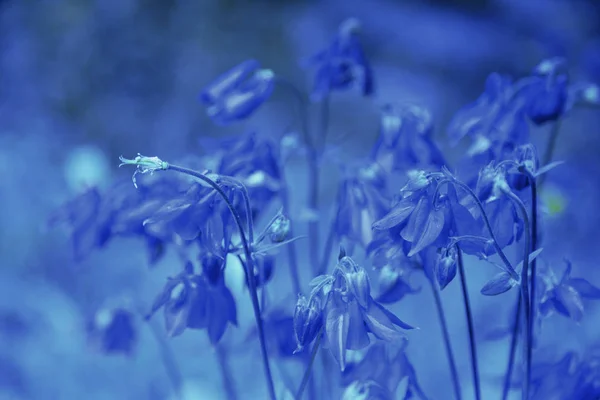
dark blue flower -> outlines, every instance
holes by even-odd
[[[374,92],[373,72],[357,35],[360,24],[356,19],[349,19],[341,24],[337,34],[329,47],[313,56],[308,60],[307,65],[316,68],[312,95],[315,100],[321,100],[332,92],[347,89],[355,85],[359,86],[364,97],[370,95]]]
[[[383,108],[382,113],[379,138],[372,151],[372,158],[387,171],[405,171],[409,169],[421,168],[442,167],[445,163],[444,157],[432,138],[432,131],[433,127],[431,114],[426,110],[417,106],[410,106],[395,110],[390,104]]]
[[[254,60],[248,60],[232,68],[213,81],[200,93],[200,101],[207,106],[207,114],[216,124],[227,125],[249,117],[253,112],[269,98],[273,90],[275,82],[275,77],[273,71],[266,69],[260,69],[259,63]]]
[[[214,344],[219,342],[225,331],[228,323],[237,325],[237,314],[235,301],[232,294],[225,284],[223,274],[224,266],[219,264],[219,259],[214,257],[203,258],[206,265],[202,265],[202,275],[194,274],[192,263],[188,262],[184,271],[175,277],[169,278],[162,291],[156,298],[147,317],[151,318],[153,314],[161,308],[163,308],[167,334],[172,337],[180,335],[187,329],[207,329],[210,341]]]
[[[593,285],[584,278],[571,278],[571,272],[572,264],[566,260],[566,267],[561,277],[558,279],[550,268],[541,271],[540,276],[543,289],[539,307],[542,315],[546,316],[554,311],[578,322],[583,318],[584,310],[583,299],[600,299],[600,288]]]
[[[404,329],[413,329],[373,299],[370,293],[371,289],[369,281],[365,276],[366,272],[353,261],[350,257],[342,256],[332,275],[327,275],[316,278],[312,283],[313,289],[308,303],[317,298],[323,298],[322,317],[326,343],[334,357],[338,362],[342,371],[346,368],[346,350],[359,350],[370,344],[368,333],[372,333],[377,339],[391,341],[403,339],[404,335],[397,327]]]
[[[138,334],[134,319],[134,315],[128,310],[121,308],[106,308],[98,311],[93,319],[89,322],[87,327],[88,339],[93,348],[105,354],[120,354],[131,355],[137,342]]]
[[[371,225],[385,214],[389,200],[386,196],[386,177],[384,172],[377,164],[373,163],[356,171],[348,172],[346,178],[341,182],[337,201],[337,213],[334,221],[336,234],[340,240],[345,240],[352,244],[359,244],[364,247],[373,239]]]

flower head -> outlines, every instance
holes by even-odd
[[[134,321],[134,315],[129,311],[123,308],[105,308],[98,311],[88,325],[87,329],[88,339],[92,346],[99,351],[106,354],[118,354],[131,355],[137,342],[138,334]]]
[[[335,38],[328,48],[311,57],[307,62],[307,66],[314,66],[316,70],[312,95],[315,100],[320,100],[334,91],[347,89],[354,85],[358,85],[364,97],[370,95],[374,92],[373,72],[357,35],[360,24],[356,19],[349,19],[341,24]]]
[[[234,67],[220,76],[208,85],[202,92],[200,96],[201,102],[207,106],[207,114],[216,124],[225,125],[247,118],[261,105],[269,98],[273,90],[275,82],[275,74],[269,69],[260,69],[259,63],[254,60],[248,60]]]

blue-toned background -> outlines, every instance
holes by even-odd
[[[362,39],[375,71],[378,93],[368,100],[349,93],[332,96],[330,132],[336,155],[347,161],[363,155],[376,139],[380,107],[386,102],[415,103],[431,110],[435,119],[435,138],[451,160],[459,158],[465,147],[449,148],[444,131],[454,112],[480,95],[487,74],[496,71],[523,77],[543,58],[559,55],[568,58],[571,78],[600,82],[600,3],[592,0],[386,1],[98,0],[0,0],[0,399],[174,399],[161,356],[162,318],[156,318],[153,330],[139,318],[140,341],[131,357],[102,355],[92,350],[86,337],[85,323],[104,307],[121,306],[146,310],[165,280],[180,269],[178,254],[172,251],[154,268],[148,269],[145,246],[135,239],[118,239],[82,262],[74,263],[67,236],[60,230],[46,228],[49,215],[66,201],[91,185],[106,186],[119,177],[128,177],[133,171],[118,168],[118,156],[140,153],[168,159],[201,152],[200,139],[256,131],[265,136],[278,137],[294,126],[293,101],[284,93],[276,92],[271,100],[249,120],[229,127],[215,127],[197,101],[199,90],[219,73],[251,57],[305,89],[311,84],[298,62],[326,46],[342,20],[354,16],[362,20]],[[564,122],[554,159],[567,161],[549,176],[544,196],[560,204],[560,211],[544,222],[544,255],[559,260],[567,256],[573,263],[574,273],[600,285],[599,247],[600,243],[600,113],[576,109]],[[409,352],[423,387],[432,399],[450,399],[451,385],[431,295],[405,299],[393,310],[421,330],[409,333]],[[237,299],[240,327],[228,329],[223,340],[240,399],[266,399],[257,344],[247,338],[252,324],[251,307],[240,275],[230,272],[227,280]],[[204,331],[188,331],[168,342],[183,377],[185,399],[225,399],[216,355]],[[586,303],[586,315],[579,325],[565,318],[555,318],[545,328],[541,346],[550,360],[557,360],[566,350],[586,351],[600,339],[600,311],[597,304]],[[482,334],[507,319],[506,297],[484,298],[477,292],[494,271],[469,257],[467,265],[477,324]],[[456,282],[443,292],[466,398],[471,394],[466,328]],[[480,356],[484,393],[498,397],[508,344],[481,341]],[[286,267],[277,270],[272,297],[293,309],[296,297],[290,293]],[[323,168],[322,202],[331,207],[337,174],[334,167]],[[280,388],[288,375],[296,387],[302,374],[296,363],[273,368]],[[301,184],[293,190],[292,215],[301,215],[304,189]],[[544,149],[548,128],[534,128],[534,142]],[[292,165],[292,176],[305,176],[301,158]],[[306,267],[302,276],[305,287],[311,275]],[[415,285],[426,285],[421,277],[415,279]]]

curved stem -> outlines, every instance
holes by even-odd
[[[481,214],[491,239],[492,239],[492,243],[496,251],[510,273],[512,278],[519,281],[519,276],[513,267],[500,246],[497,241],[490,222],[486,212],[481,202],[477,196],[469,186],[462,182],[455,179],[454,178],[451,182],[458,186],[467,192],[472,198],[475,202]]]
[[[517,304],[515,314],[515,319],[513,324],[509,355],[508,365],[503,387],[502,400],[506,400],[510,389],[515,358],[520,324],[522,307],[521,304],[521,293],[517,297]]]
[[[317,336],[317,338],[311,352],[310,360],[304,374],[300,385],[294,400],[301,400],[302,396],[307,385],[310,379],[311,374],[315,359],[318,352],[322,336],[323,336],[323,329],[322,327]]]
[[[260,308],[254,274],[254,264],[248,240],[244,232],[244,228],[243,223],[239,214],[229,199],[227,195],[217,183],[208,177],[196,171],[186,168],[174,165],[168,164],[165,169],[169,169],[178,172],[197,178],[207,184],[221,196],[233,217],[239,231],[246,260],[246,271],[250,288],[251,301],[257,326],[265,375],[267,382],[269,395],[272,400],[276,400],[274,386],[268,358],[264,328]],[[242,192],[246,195],[248,193]]]
[[[481,396],[478,362],[474,323],[469,297],[463,260],[462,252],[459,246],[456,246],[457,254],[457,264],[459,271],[464,304],[467,321],[469,336],[470,352],[474,387],[476,400],[480,400]]]
[[[531,325],[530,304],[528,276],[531,235],[530,221],[525,206],[519,197],[510,190],[505,190],[504,193],[515,205],[519,211],[524,222],[525,240],[523,262],[523,266],[521,274],[521,287],[522,307],[524,311],[525,323],[524,340],[525,377],[523,381],[523,399],[528,399],[529,395],[529,387],[531,372],[531,368],[532,348],[530,327]]]
[[[450,335],[448,330],[447,323],[439,290],[435,283],[429,280],[431,285],[438,314],[439,320],[442,330],[443,339],[451,374],[454,391],[456,400],[460,400],[462,399],[460,383],[459,377],[450,339]]]

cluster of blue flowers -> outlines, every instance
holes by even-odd
[[[324,132],[318,137],[310,128],[308,106],[324,106],[336,92],[354,89],[364,97],[376,93],[374,73],[360,41],[358,20],[344,21],[330,45],[304,63],[314,76],[311,94],[293,88],[303,108],[300,140],[264,138],[254,132],[209,144],[207,155],[181,160],[182,166],[154,157],[121,158],[122,165],[135,166],[134,186],[128,181],[117,182],[104,191],[92,187],[52,215],[51,224],[68,224],[76,257],[81,260],[116,237],[135,236],[147,243],[150,265],[158,262],[167,247],[177,248],[182,256],[181,273],[169,278],[147,312],[146,321],[162,309],[167,336],[175,337],[189,330],[206,330],[212,346],[217,347],[227,329],[238,324],[238,306],[224,276],[233,263],[242,265],[256,325],[252,336],[260,348],[268,395],[273,399],[284,398],[270,366],[279,358],[295,359],[304,372],[288,393],[300,400],[306,389],[312,398],[375,399],[427,399],[428,388],[420,385],[417,376],[429,373],[415,369],[408,356],[410,325],[396,315],[406,297],[422,292],[409,279],[422,272],[435,300],[453,388],[448,388],[455,398],[483,398],[477,346],[478,329],[467,288],[466,257],[476,257],[496,267],[497,274],[480,289],[482,296],[499,296],[514,288],[519,295],[506,301],[514,312],[513,323],[502,332],[511,340],[504,379],[493,379],[504,399],[512,392],[520,392],[523,399],[600,399],[599,354],[578,355],[570,353],[553,363],[538,357],[535,351],[543,322],[555,312],[579,322],[583,317],[585,301],[600,299],[600,288],[581,277],[572,278],[570,261],[558,278],[554,271],[562,265],[544,257],[540,230],[543,206],[539,194],[546,174],[561,163],[552,160],[553,146],[541,158],[531,140],[534,126],[553,125],[552,135],[558,135],[561,119],[578,106],[600,107],[600,88],[593,83],[570,82],[563,59],[547,59],[535,67],[530,75],[516,80],[497,73],[490,74],[479,99],[457,111],[447,130],[451,145],[468,139],[469,147],[457,165],[451,166],[433,138],[432,114],[418,106],[382,106],[378,139],[369,153],[341,168],[334,215],[329,223],[318,223],[328,214],[318,208],[318,166],[324,162]],[[253,115],[278,87],[290,88],[291,83],[252,59],[230,69],[205,87],[198,98],[216,125],[232,125]],[[473,393],[464,393],[440,295],[458,277],[468,327]],[[105,312],[89,326],[90,338],[106,353],[131,353],[136,343],[136,313],[120,308]],[[284,176],[288,157],[306,155],[308,184],[307,206],[317,217],[294,218],[289,205],[290,193],[301,196]],[[286,263],[296,304],[267,307],[265,300],[274,272]],[[320,362],[327,380],[323,388],[313,373]],[[308,241],[292,233],[303,224],[308,225]],[[323,227],[330,228],[323,244],[315,237]],[[275,248],[288,252],[288,259],[274,257]],[[327,348],[338,368],[326,357],[316,356]],[[310,283],[301,281],[307,270],[314,276]],[[297,246],[304,246],[306,257],[298,257]],[[514,246],[519,256],[506,251]],[[515,354],[519,343],[524,352]],[[272,216],[269,210],[282,208]]]

